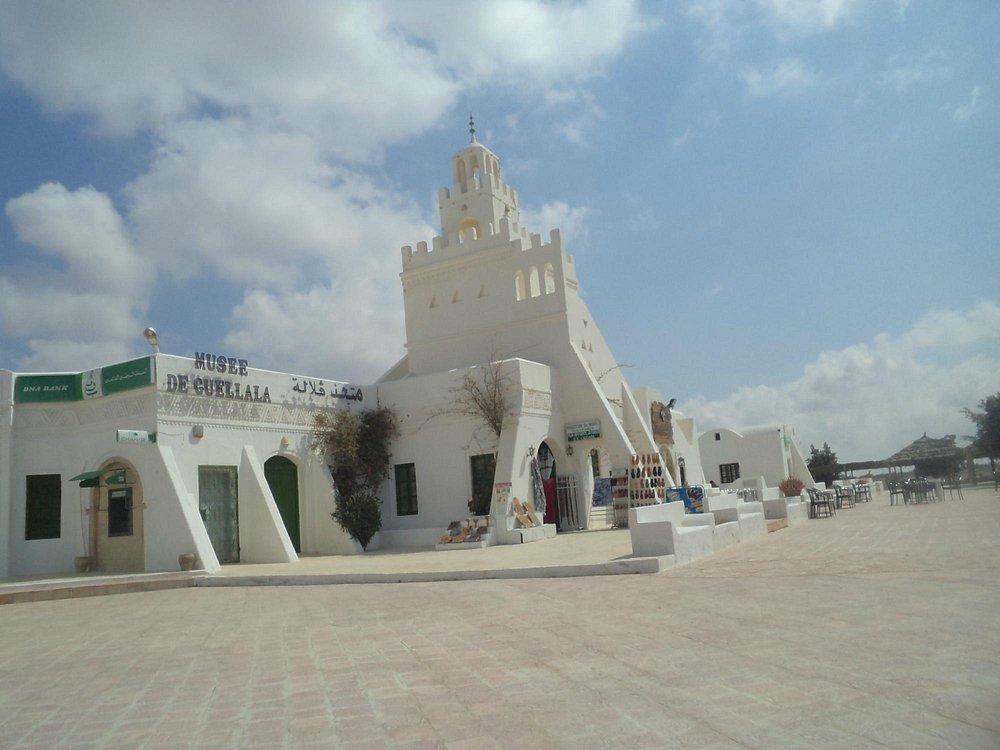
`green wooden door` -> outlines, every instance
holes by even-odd
[[[199,509],[220,564],[236,563],[240,560],[238,505],[238,481],[237,466],[199,466]]]
[[[292,461],[280,456],[275,456],[266,461],[264,469],[265,477],[296,553],[301,552],[300,537],[300,522],[297,467]]]

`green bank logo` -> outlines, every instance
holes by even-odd
[[[100,374],[100,369],[95,369],[82,374],[82,394],[84,399],[89,399],[98,397],[103,395],[99,382]]]

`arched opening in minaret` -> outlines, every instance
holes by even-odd
[[[471,218],[466,218],[460,223],[459,228],[460,242],[466,242],[473,241],[480,238],[480,226],[478,220]]]
[[[529,293],[532,298],[540,296],[539,273],[537,267],[533,266],[529,269]]]
[[[554,293],[556,290],[554,269],[552,263],[546,262],[543,267],[544,287],[544,293],[549,294]]]
[[[482,168],[476,155],[472,155],[470,158],[469,165],[473,180],[474,188],[478,189],[482,187],[481,172]]]
[[[463,160],[458,160],[457,165],[456,182],[461,193],[467,193],[467,175],[465,161]]]
[[[522,301],[527,298],[524,273],[522,270],[518,270],[515,275],[515,296],[517,302]]]

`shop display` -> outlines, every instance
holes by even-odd
[[[628,508],[663,503],[666,484],[666,472],[660,455],[656,453],[632,455],[629,468],[615,471],[611,476],[613,512],[613,525],[619,527],[628,527]]]
[[[488,533],[488,518],[468,518],[461,521],[454,521],[450,523],[445,534],[439,538],[438,544],[455,544],[479,542]]]

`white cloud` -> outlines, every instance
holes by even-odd
[[[953,118],[956,122],[966,122],[980,111],[980,101],[982,90],[981,85],[977,85],[972,88],[970,95],[970,100],[965,104],[957,106],[952,114]]]
[[[939,82],[948,78],[951,74],[951,65],[949,56],[941,49],[933,49],[919,57],[894,55],[888,59],[880,80],[883,86],[894,88],[897,94],[905,94],[915,88]]]
[[[324,161],[314,141],[299,133],[259,131],[241,120],[193,122],[171,127],[148,172],[125,189],[141,252],[181,279],[208,273],[234,282],[267,287],[286,287],[339,275],[358,258],[376,257],[398,262],[397,252],[400,245],[434,233],[411,202],[399,198],[353,170]]]
[[[747,87],[748,95],[753,98],[758,98],[791,93],[810,86],[814,80],[814,76],[800,59],[789,59],[781,62],[769,69],[764,71],[754,68],[745,68],[740,74]]]
[[[233,312],[228,342],[258,354],[266,343],[290,354],[281,366],[325,372],[355,360],[370,375],[390,363],[397,353],[380,350],[384,341],[402,342],[398,246],[435,234],[422,210],[357,163],[379,162],[388,148],[431,130],[463,96],[497,84],[514,98],[563,91],[559,114],[566,137],[581,143],[604,112],[590,93],[577,89],[624,49],[628,39],[649,27],[634,3],[504,1],[485,3],[337,2],[286,7],[263,2],[130,4],[99,1],[83,5],[41,1],[6,5],[0,31],[0,63],[6,75],[56,115],[81,115],[105,138],[145,132],[154,144],[147,171],[127,184],[121,216],[106,196],[88,188],[73,193],[50,185],[10,203],[7,213],[21,238],[58,264],[26,281],[10,275],[0,277],[0,327],[29,346],[32,366],[52,365],[67,336],[59,322],[68,320],[73,334],[100,326],[102,341],[133,337],[148,307],[155,270],[181,281],[206,276],[243,287],[243,301]],[[552,203],[537,214],[572,238],[585,236],[585,210]],[[90,284],[101,265],[126,291],[111,295]],[[45,301],[46,309],[32,317],[25,311],[30,299]],[[328,333],[329,345],[315,345],[320,328]]]
[[[757,0],[756,4],[761,12],[772,22],[778,24],[781,28],[797,35],[807,35],[834,29],[851,19],[856,10],[861,4],[860,0]]]
[[[307,133],[326,153],[351,160],[379,158],[384,147],[423,133],[454,105],[460,92],[488,80],[543,88],[561,82],[579,82],[599,71],[644,25],[633,2],[540,4],[522,0],[488,3],[339,2],[310,4],[293,13],[284,5],[263,2],[126,4],[104,2],[69,4],[42,2],[7,5],[0,31],[0,59],[9,76],[41,99],[55,113],[86,113],[107,134],[129,133],[205,116],[243,117],[268,127]]]
[[[611,3],[601,1],[537,3],[529,0],[497,0],[487,3],[469,3],[464,0],[439,0],[433,3],[403,2],[392,4],[392,12],[407,31],[430,42],[441,59],[447,60],[457,76],[466,79],[507,79],[520,85],[547,87],[561,81],[581,81],[597,73],[606,62],[621,52],[629,37],[655,26],[652,20],[641,17],[634,0],[623,0]]]
[[[18,361],[19,372],[78,372],[85,369],[123,361],[149,352],[149,348],[141,342],[141,327],[134,330],[129,343],[121,339],[111,340],[87,341],[53,338],[28,340],[29,354]]]
[[[148,279],[148,274],[136,257],[120,216],[108,196],[91,187],[84,187],[72,192],[59,183],[46,183],[33,192],[7,201],[5,211],[20,240],[35,247],[44,254],[61,259],[66,265],[65,282],[76,289],[94,289],[103,290],[144,284]]]
[[[702,45],[705,56],[714,62],[723,63],[731,58],[734,48],[758,26],[762,25],[782,41],[790,37],[804,37],[832,31],[851,21],[862,4],[861,0],[756,0],[752,3],[742,0],[690,0],[686,9],[688,17],[702,24],[707,33]]]
[[[881,334],[868,343],[822,353],[796,380],[778,386],[744,386],[724,400],[711,401],[699,396],[681,405],[684,412],[697,418],[701,430],[724,425],[735,427],[783,421],[795,425],[804,445],[829,443],[844,461],[885,458],[920,435],[969,434],[975,429],[960,412],[1000,389],[1000,305],[985,301],[966,310],[930,311],[908,331],[897,337]]]
[[[560,229],[565,245],[571,246],[575,243],[585,242],[588,236],[587,221],[588,208],[583,206],[573,207],[561,201],[544,204],[539,210],[531,210],[523,207],[520,211],[521,224],[531,231],[547,236],[550,230],[556,228]]]
[[[118,355],[123,349],[121,341],[134,339],[141,327],[141,318],[146,309],[152,273],[136,254],[123,222],[108,196],[88,186],[72,192],[58,183],[48,183],[29,193],[7,201],[6,213],[19,239],[54,261],[45,267],[13,268],[0,277],[0,328],[9,335],[28,338],[29,356],[18,365],[25,369],[62,369],[70,366],[70,354],[87,355],[79,361],[100,363]]]
[[[369,158],[383,146],[421,133],[454,103],[458,85],[429,50],[409,42],[377,4],[344,3],[311,5],[309,13],[289,13],[284,6],[252,2],[239,7],[215,3],[122,4],[106,2],[67,5],[43,2],[8,6],[0,37],[3,64],[12,78],[37,95],[52,112],[90,114],[104,133],[119,134],[154,128],[200,115],[208,108],[306,132],[330,153],[349,158]]]
[[[247,290],[241,304],[234,309],[231,331],[224,340],[225,346],[247,354],[262,366],[282,370],[292,369],[306,374],[325,373],[330,377],[358,382],[371,382],[402,356],[404,337],[401,293],[396,276],[376,264],[359,264],[336,280],[299,291],[283,291]],[[394,283],[386,285],[387,277]]]

